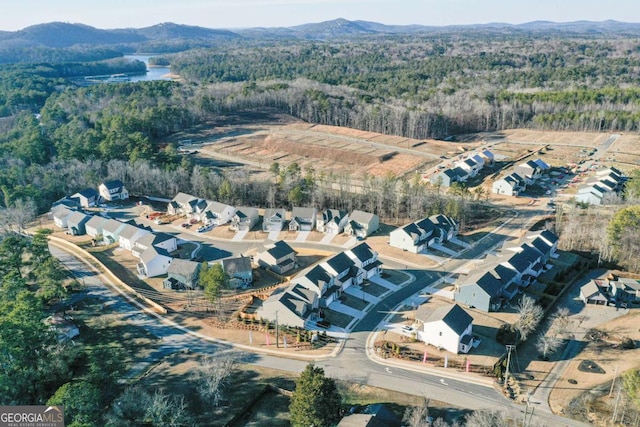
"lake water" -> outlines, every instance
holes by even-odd
[[[147,71],[146,75],[131,76],[130,82],[144,81],[161,80],[172,80],[164,76],[171,72],[169,67],[153,67],[149,68],[148,62],[150,57],[156,56],[154,55],[126,55],[123,57],[132,60],[139,60],[143,62],[147,65]]]

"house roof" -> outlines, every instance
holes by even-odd
[[[240,219],[247,218],[254,218],[258,217],[258,211],[256,208],[252,207],[239,207],[237,208],[236,209],[236,215],[238,215]]]
[[[542,254],[542,252],[537,250],[536,248],[529,244],[526,243],[521,245],[521,253],[529,263],[533,263],[538,261]]]
[[[531,264],[527,259],[522,253],[516,253],[510,257],[507,261],[510,265],[514,267],[519,273],[524,273]]]
[[[112,181],[107,181],[102,184],[103,185],[109,190],[118,189],[124,186],[123,182],[120,180],[110,180]]]
[[[334,222],[337,224],[341,223],[339,222],[348,214],[344,211],[342,211],[335,209],[326,209],[321,212],[322,217],[322,221],[325,223]]]
[[[232,206],[220,202],[212,201],[207,205],[206,210],[217,214],[221,214],[226,209]]]
[[[93,215],[90,219],[86,224],[87,227],[91,227],[96,228],[102,227],[105,223],[109,221],[109,218],[106,218],[100,215]]]
[[[271,295],[275,295],[282,305],[294,313],[299,317],[305,319],[308,313],[310,304],[306,300],[306,298],[302,297],[299,293],[289,292],[294,288],[301,287],[295,283],[285,290],[281,291],[277,290]]]
[[[552,247],[549,243],[540,237],[537,237],[532,240],[531,245],[534,247],[543,254],[547,255],[551,252]]]
[[[267,208],[269,209],[265,209],[263,217],[266,218],[271,218],[275,217],[276,218],[285,219],[286,213],[285,209],[279,208]]]
[[[309,218],[313,219],[313,216],[314,218],[316,214],[316,210],[315,208],[303,207],[294,207],[292,210],[292,218],[308,219]]]
[[[550,165],[549,165],[541,159],[537,159],[533,161],[538,167],[539,168],[543,170],[547,170],[550,169]]]
[[[350,269],[354,265],[352,259],[347,256],[344,252],[341,252],[326,260],[326,264],[339,274],[345,271]]]
[[[320,285],[324,283],[325,285],[331,281],[331,277],[327,271],[320,265],[317,265],[314,267],[304,275],[308,280],[320,288],[322,293],[322,288]]]
[[[294,249],[284,241],[281,240],[276,242],[265,250],[276,259],[279,259],[291,254],[292,253],[296,253]]]
[[[294,284],[288,288],[287,291],[292,294],[299,298],[308,304],[313,304],[314,300],[317,298],[317,294],[311,290],[299,284]]]
[[[479,165],[478,164],[473,158],[467,158],[463,163],[468,166],[472,168],[473,168]]]
[[[600,287],[592,280],[590,282],[580,288],[580,292],[585,298],[589,298],[594,296],[595,295],[600,295],[603,297],[597,299],[606,299],[604,295],[603,295]]]
[[[70,208],[68,207],[75,208],[80,207],[80,202],[78,198],[68,197],[66,196],[52,203],[52,207],[51,210],[54,214],[56,212],[56,208],[63,207],[65,207]]]
[[[251,272],[252,270],[250,257],[242,257],[229,258],[222,260],[223,271],[230,276],[233,276],[234,274]]]
[[[354,247],[349,250],[357,259],[363,262],[371,259],[375,257],[376,253],[367,243],[362,243]]]
[[[51,209],[52,210],[54,218],[64,218],[68,216],[72,213],[77,211],[67,208],[66,205],[58,205]]]
[[[140,257],[141,263],[148,264],[156,258],[161,256],[164,257],[171,258],[168,252],[163,249],[152,246],[147,249],[143,251]]]
[[[545,239],[552,244],[555,244],[559,239],[557,235],[552,232],[548,230],[543,230],[540,234],[541,237]]]
[[[188,277],[192,276],[200,267],[200,263],[184,259],[174,258],[168,268],[168,273]]]
[[[492,273],[504,284],[509,282],[515,277],[517,273],[511,269],[510,269],[503,265],[499,264],[493,268]]]
[[[468,176],[468,172],[463,169],[459,167],[455,167],[453,170],[453,174],[454,173],[456,178],[463,178]]]
[[[103,230],[108,232],[113,233],[117,232],[118,229],[123,228],[126,224],[117,220],[113,219],[108,219],[108,221],[102,225]]]
[[[177,203],[181,205],[185,205],[192,201],[197,199],[198,198],[194,196],[183,192],[179,192],[172,200]]]
[[[130,224],[125,224],[125,226],[122,230],[119,236],[125,239],[130,239],[136,235],[140,230],[145,231],[149,234],[149,231],[143,228],[136,225]]]
[[[433,322],[442,321],[454,331],[460,337],[472,322],[473,318],[457,304],[452,304],[454,305],[440,307],[431,313],[424,321],[425,324]]]
[[[349,215],[350,221],[355,221],[359,223],[370,223],[373,218],[377,215],[359,210],[355,210]]]
[[[487,159],[492,159],[494,158],[494,154],[489,150],[484,150],[482,153],[483,156],[489,158]]]
[[[66,221],[70,224],[79,224],[83,222],[91,220],[90,216],[78,211],[72,211],[68,217]]]
[[[154,232],[145,235],[139,238],[136,242],[136,244],[145,246],[146,247],[159,244],[166,241],[170,240],[175,239],[175,236],[162,232]]]
[[[76,197],[76,195],[79,195],[88,199],[93,198],[98,196],[98,192],[95,189],[91,188],[86,188],[74,194],[72,197]]]

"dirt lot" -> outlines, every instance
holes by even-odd
[[[610,383],[614,377],[628,370],[640,368],[640,348],[629,350],[622,349],[618,346],[623,338],[629,337],[635,341],[637,348],[640,341],[640,332],[638,328],[640,321],[640,311],[636,309],[627,314],[596,328],[606,334],[601,341],[590,341],[580,354],[571,361],[563,375],[552,392],[550,398],[550,404],[555,413],[566,409],[568,404],[587,390],[591,390],[600,385]],[[594,361],[604,370],[604,374],[578,371],[578,367],[583,360]],[[612,307],[588,307],[589,310],[616,310]],[[576,384],[570,384],[569,379],[576,380]]]

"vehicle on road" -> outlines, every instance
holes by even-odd
[[[204,225],[200,227],[197,230],[198,233],[201,233],[209,231],[213,229],[213,225]]]

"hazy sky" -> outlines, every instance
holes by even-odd
[[[640,22],[640,1],[635,0],[291,0],[8,0],[3,1],[0,17],[0,30],[14,30],[38,23],[57,21],[88,24],[100,28],[144,27],[163,22],[171,22],[215,28],[263,27],[289,26],[338,18],[369,20],[389,24],[412,24],[439,25],[499,22],[518,23],[540,20],[563,22],[579,20],[591,20],[598,21],[611,19],[629,22]]]

